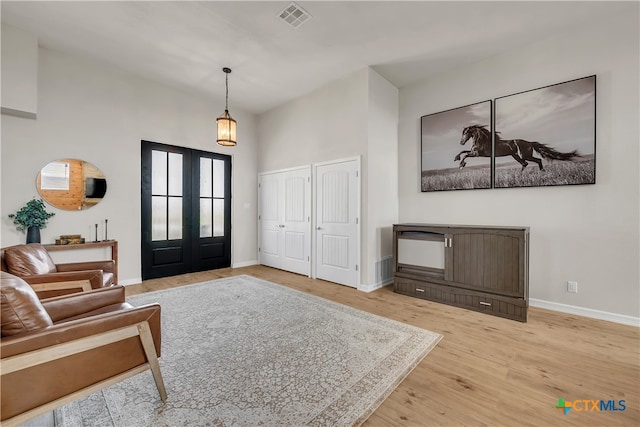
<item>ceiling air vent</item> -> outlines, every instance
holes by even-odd
[[[298,5],[292,2],[288,7],[283,10],[279,15],[279,18],[283,20],[287,23],[294,28],[298,27],[308,20],[312,16],[308,13]]]

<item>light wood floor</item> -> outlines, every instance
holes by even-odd
[[[366,422],[364,426],[525,426],[640,426],[640,328],[633,327],[530,307],[528,323],[522,323],[396,294],[388,287],[370,293],[262,266],[252,266],[235,269],[230,268],[147,281],[127,287],[127,295],[168,288],[241,274],[246,274],[294,288],[366,311],[442,334],[444,338],[408,376]],[[565,401],[584,400],[606,400],[625,401],[626,411],[571,411],[566,415],[554,408],[561,396]]]

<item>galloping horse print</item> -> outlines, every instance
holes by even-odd
[[[422,192],[473,189],[491,189],[492,183],[491,158],[477,158],[473,163],[463,170],[459,169],[458,164],[451,161],[458,151],[459,132],[462,128],[470,124],[490,124],[492,117],[492,100],[485,101],[427,115],[421,117],[421,175],[420,183]]]
[[[540,154],[544,159],[570,161],[581,156],[575,149],[567,154],[556,150],[542,143],[520,139],[512,139],[506,140],[502,139],[499,132],[495,132],[495,157],[511,156],[522,165],[522,172],[528,164],[527,159],[538,164],[539,170],[544,170],[541,158],[534,157],[534,151]],[[463,150],[455,156],[454,161],[460,161],[459,168],[464,168],[466,165],[466,158],[471,157],[491,157],[491,132],[487,129],[485,125],[471,125],[463,128],[460,144],[465,145],[470,139],[474,139],[470,150]]]

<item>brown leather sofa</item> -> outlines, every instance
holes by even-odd
[[[97,289],[115,285],[114,280],[115,263],[111,260],[68,263],[55,264],[44,246],[38,243],[11,246],[0,250],[1,264],[1,270],[22,278],[34,288],[41,299],[93,289]]]
[[[166,394],[157,359],[161,352],[160,305],[154,304],[134,308],[125,301],[124,287],[119,286],[39,300],[34,291],[24,280],[5,272],[0,272],[1,298],[0,382],[1,394],[0,420],[3,426],[18,424],[150,368],[162,399],[166,401]]]

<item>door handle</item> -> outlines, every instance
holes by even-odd
[[[322,227],[318,226],[317,228],[316,226],[316,230],[322,230]]]
[[[280,228],[285,228],[285,225],[281,224],[277,226]]]

